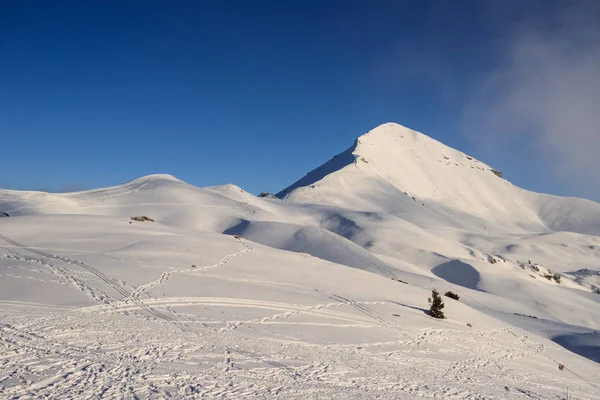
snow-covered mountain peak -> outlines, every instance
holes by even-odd
[[[377,181],[375,185],[387,189],[393,188],[397,192],[414,195],[421,199],[436,200],[453,203],[457,200],[465,200],[473,189],[482,186],[508,187],[512,185],[502,179],[487,165],[426,135],[395,123],[387,123],[379,126],[358,138],[352,146],[321,166],[310,172],[303,178],[279,193],[279,197],[302,201],[306,194],[304,188],[333,188],[341,183],[345,188],[337,188],[334,198],[338,199],[349,192],[364,192],[365,188]]]
[[[432,140],[429,136],[394,122],[389,122],[380,125],[360,136],[357,140],[358,143],[382,144],[391,139],[397,139],[406,137],[415,142],[428,140]]]
[[[136,183],[153,182],[162,181],[183,182],[171,174],[150,174],[133,180],[127,183]]]
[[[520,229],[543,231],[548,229],[565,230],[589,234],[600,233],[600,204],[576,199],[570,199],[533,193],[516,187],[502,177],[502,173],[466,154],[450,147],[426,135],[394,123],[385,123],[359,137],[352,146],[279,193],[278,197],[291,201],[332,205],[348,208],[402,215],[408,214],[428,219],[433,218],[445,225],[451,220],[453,225],[460,226],[472,217],[483,227],[487,224],[506,226],[509,231]],[[468,224],[473,225],[472,219]]]
[[[425,160],[431,161],[440,162],[439,157],[445,160],[459,162],[466,158],[469,161],[474,161],[467,166],[474,164],[478,164],[482,167],[490,167],[471,157],[438,141],[423,133],[411,129],[396,123],[385,123],[364,134],[357,139],[353,153],[359,158],[364,155],[368,155],[374,158],[370,161],[380,161],[386,163],[393,163],[399,160],[399,156],[407,156],[413,159],[424,157]],[[420,167],[430,168],[435,166],[420,162]]]

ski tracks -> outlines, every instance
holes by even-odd
[[[238,252],[226,255],[225,257],[215,264],[192,270],[191,268],[166,271],[161,274],[160,278],[147,284],[138,287],[128,296],[123,301],[127,303],[137,298],[139,298],[144,292],[147,296],[147,291],[166,282],[176,273],[182,273],[194,275],[200,272],[218,268],[225,266],[229,262],[233,259],[251,251],[252,251],[252,247],[246,243],[242,238],[237,239],[244,247],[244,249]]]
[[[134,303],[142,309],[153,316],[163,320],[172,321],[172,317],[147,306],[139,298],[142,293],[169,280],[173,273],[179,272],[186,273],[193,273],[189,269],[185,269],[163,272],[160,278],[154,281],[139,287],[130,293],[119,281],[109,276],[90,265],[84,262],[53,254],[32,248],[9,238],[4,235],[0,234],[0,239],[9,244],[33,254],[43,257],[47,260],[35,258],[28,256],[21,256],[11,251],[14,257],[23,259],[24,261],[35,262],[48,268],[54,273],[60,276],[70,284],[79,290],[82,291],[96,302],[110,305],[110,297],[102,291],[96,288],[92,288],[83,281],[69,273],[67,269],[63,268],[48,260],[61,262],[79,267],[91,273],[109,286],[116,292],[124,298],[121,301]],[[237,239],[244,246],[243,250],[226,256],[216,264],[207,266],[199,269],[198,271],[203,271],[222,267],[233,259],[251,251],[253,248],[240,238]]]
[[[183,272],[190,273],[190,270],[180,270],[163,273],[159,279],[148,284],[143,285],[131,293],[126,289],[116,280],[84,262],[34,249],[0,234],[0,239],[16,247],[26,251],[46,258],[51,260],[55,260],[83,268],[94,275],[107,284],[127,300],[154,317],[171,323],[183,331],[191,333],[197,336],[201,334],[178,321],[174,317],[165,314],[149,306],[139,299],[139,295],[145,292],[149,288],[154,287],[168,280],[173,272]],[[252,247],[246,243],[240,238],[235,238],[245,247],[241,251],[231,254],[225,256],[222,260],[215,264],[201,268],[199,271],[204,271],[221,267],[225,265],[233,259],[251,251]],[[253,353],[245,350],[227,347],[230,352],[234,352],[238,354],[243,354],[255,360],[265,364],[291,372],[295,370],[282,364],[268,360]],[[63,274],[65,279],[71,281],[75,278],[64,269],[62,269],[54,264],[43,260],[36,260]],[[109,301],[108,305],[114,307],[115,303]]]
[[[336,302],[324,304],[319,304],[311,306],[290,305],[288,306],[294,309],[285,312],[265,317],[248,320],[240,321],[228,324],[227,328],[222,328],[221,331],[228,329],[235,329],[244,324],[266,324],[270,322],[274,322],[280,319],[290,317],[294,315],[297,315],[316,312],[325,308],[340,307],[349,304],[358,309],[368,309],[365,304],[386,304],[383,302],[364,302],[360,303],[354,302],[354,304],[336,299],[332,297]],[[330,318],[340,319],[344,319],[359,325],[355,326],[366,326],[364,325],[360,325],[361,321],[354,321],[354,319],[348,317],[334,316],[330,316]],[[368,314],[367,315],[372,318],[377,319],[378,317]]]
[[[375,311],[365,305],[365,303],[360,303],[356,301],[334,294],[330,298],[337,301],[341,302],[343,304],[347,304],[351,306],[360,312],[375,320],[381,324],[387,326],[393,326],[389,322],[377,315]]]
[[[19,254],[9,249],[5,249],[11,254],[7,254],[8,258],[29,263],[35,263],[42,266],[47,269],[53,274],[64,281],[69,285],[82,292],[94,301],[99,303],[108,304],[110,301],[110,297],[105,293],[97,288],[93,288],[85,283],[85,282],[69,273],[67,269],[61,267],[47,260],[37,258],[25,255]],[[2,235],[0,235],[0,239],[1,239],[13,245],[18,242],[9,241]],[[20,245],[19,248],[29,251],[27,247]]]
[[[104,282],[116,292],[125,298],[130,298],[130,292],[120,284],[117,280],[112,278],[95,268],[84,262],[56,255],[35,249],[15,241],[1,234],[0,239],[14,246],[23,250],[43,257],[49,259],[80,267],[91,273]],[[38,259],[37,261],[55,271],[79,290],[83,291],[98,302],[106,304],[111,304],[107,295],[100,290],[89,286],[86,283],[70,274],[65,268],[60,267],[53,263],[48,261]],[[130,299],[150,315],[163,320],[172,321],[171,317],[149,307],[136,298]]]

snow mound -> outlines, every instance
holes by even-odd
[[[141,182],[160,181],[167,181],[182,182],[181,180],[170,174],[151,174],[133,180],[128,183],[132,183]]]
[[[437,266],[432,269],[432,273],[441,278],[451,283],[471,289],[477,290],[481,279],[480,272],[471,265],[459,260],[452,260]]]
[[[600,333],[595,332],[593,333],[584,333],[563,335],[553,338],[553,341],[571,351],[598,363],[600,364]]]
[[[309,254],[313,256],[339,264],[361,269],[391,278],[397,278],[397,274],[394,269],[363,248],[351,241],[326,230],[315,227],[310,227],[273,222],[257,222],[242,221],[227,229],[223,233],[233,235],[239,235],[250,240],[278,249]]]

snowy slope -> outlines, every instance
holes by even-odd
[[[600,293],[600,206],[596,203],[532,193],[514,186],[491,172],[490,167],[428,137],[395,124],[385,124],[360,137],[353,146],[277,195],[284,200],[257,197],[232,184],[200,189],[169,175],[150,175],[119,186],[69,194],[0,190],[0,226],[0,398],[201,398],[401,398],[488,399],[565,398],[568,391],[576,399],[600,399]],[[459,302],[446,298],[446,320],[433,320],[425,312],[432,288],[459,293]],[[149,216],[154,222],[132,221],[133,216]]]
[[[412,219],[460,227],[466,226],[472,229],[479,224],[494,224],[495,229],[563,230],[600,236],[600,204],[581,199],[571,199],[528,192],[495,175],[489,166],[461,152],[446,146],[430,137],[397,124],[389,123],[380,126],[358,138],[355,144],[347,150],[281,192],[277,196],[293,201],[333,204],[368,211],[378,211],[394,214],[420,214]],[[464,224],[447,214],[453,214],[469,220]],[[432,208],[433,212],[417,211],[418,206]]]
[[[155,398],[223,397],[234,398],[361,398],[379,396],[385,398],[439,397],[448,399],[470,397],[520,399],[525,392],[544,399],[562,394],[566,386],[579,398],[599,398],[596,384],[599,373],[596,362],[578,356],[535,334],[554,330],[572,346],[595,346],[593,331],[509,314],[510,324],[481,312],[463,302],[446,301],[447,321],[432,320],[424,314],[428,290],[302,254],[285,252],[220,234],[187,231],[151,223],[128,224],[124,219],[97,216],[49,215],[3,219],[0,307],[3,316],[0,337],[4,345],[0,350],[3,395],[13,398],[80,396],[118,398],[137,396]],[[558,371],[557,362],[565,364],[568,370]]]

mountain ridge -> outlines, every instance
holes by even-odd
[[[370,211],[381,211],[393,214],[403,213],[408,206],[400,194],[424,205],[428,203],[451,208],[461,213],[479,218],[510,222],[516,227],[525,223],[528,229],[557,229],[596,235],[600,235],[600,204],[586,199],[569,198],[532,192],[518,187],[497,175],[492,167],[458,150],[452,148],[424,134],[394,123],[387,123],[377,127],[356,139],[354,145],[325,163],[277,194],[279,198],[290,201],[327,204],[343,206],[351,204]]]

